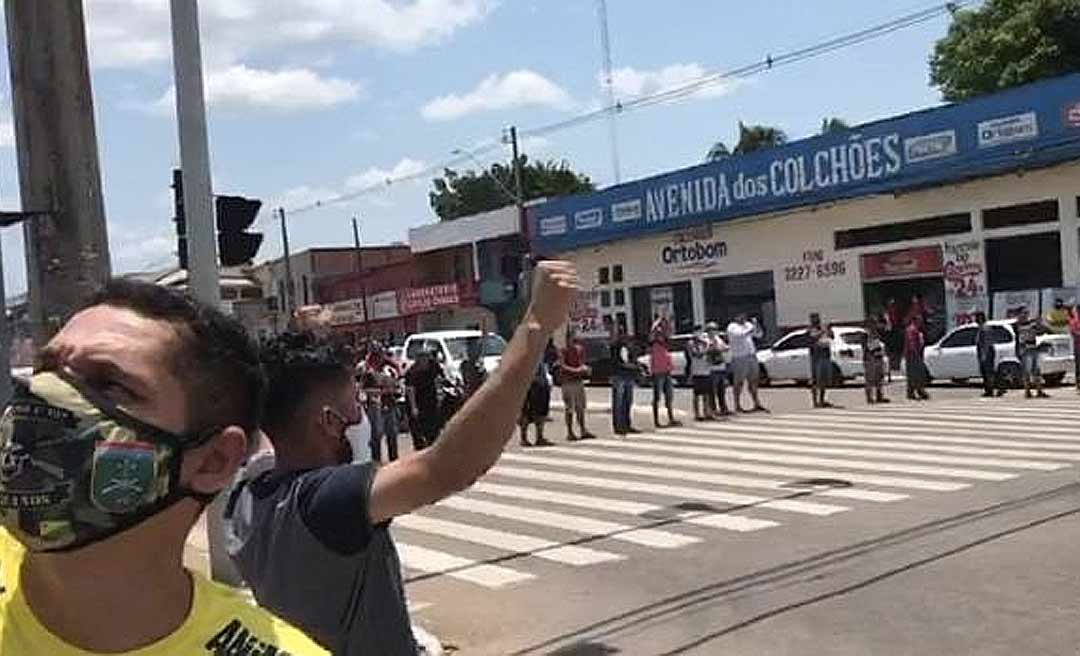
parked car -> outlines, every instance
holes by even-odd
[[[948,380],[958,383],[964,383],[973,378],[981,378],[975,347],[978,325],[966,324],[955,328],[947,333],[936,343],[924,348],[924,359],[931,379]],[[1022,380],[1022,370],[1016,351],[1015,320],[997,320],[988,322],[996,351],[997,374],[1008,386],[1019,386]],[[1044,380],[1049,385],[1059,385],[1073,366],[1072,338],[1068,335],[1056,334],[1047,334],[1038,337],[1038,344],[1041,350],[1040,367]]]
[[[500,335],[474,330],[449,330],[414,334],[406,338],[404,345],[403,364],[406,370],[423,350],[432,350],[439,356],[449,376],[457,380],[461,379],[461,365],[467,358],[471,349],[479,349],[484,368],[489,374],[497,368],[506,346],[505,340]]]
[[[760,368],[760,379],[762,384],[766,385],[779,380],[792,380],[799,384],[809,383],[811,376],[811,368],[809,347],[813,341],[807,329],[799,329],[791,332],[780,338],[770,347],[758,351],[757,356]],[[863,375],[862,344],[866,334],[862,328],[836,326],[832,328],[832,358],[833,368],[831,385],[840,385],[845,381]]]
[[[693,334],[678,334],[670,337],[668,341],[668,348],[671,355],[673,367],[673,377],[676,384],[681,386],[689,384],[689,363],[686,356],[686,345],[693,338]],[[638,362],[643,369],[643,377],[651,378],[650,357],[647,352],[638,358]]]

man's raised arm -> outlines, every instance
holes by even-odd
[[[370,499],[370,518],[374,524],[409,512],[467,488],[496,463],[515,427],[528,390],[550,335],[567,320],[569,310],[578,288],[576,271],[571,263],[549,261],[538,264],[535,270],[531,304],[502,357],[499,367],[448,423],[433,447],[380,467],[375,476]]]

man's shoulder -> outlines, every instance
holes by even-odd
[[[217,654],[249,653],[254,654],[274,654],[278,656],[300,656],[329,654],[326,650],[288,623],[256,605],[243,592],[210,581],[199,575],[193,574],[203,606],[207,611],[203,617],[196,618],[205,637],[204,646],[208,653]]]

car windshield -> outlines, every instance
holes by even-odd
[[[445,341],[452,360],[464,360],[474,353],[484,357],[503,355],[506,343],[499,335],[488,334],[483,336],[450,338]]]

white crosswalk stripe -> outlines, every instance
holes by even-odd
[[[943,494],[1069,468],[1080,461],[1080,404],[1067,399],[1029,401],[1013,398],[827,410],[784,415],[756,415],[716,424],[694,424],[658,432],[539,450],[506,452],[489,474],[465,493],[395,521],[405,542],[398,542],[404,566],[412,572],[497,589],[535,579],[536,560],[548,561],[548,567],[624,566],[641,550],[685,549],[716,539],[737,539],[790,522],[825,521],[833,514],[864,511],[877,504],[902,502],[912,495]]]

